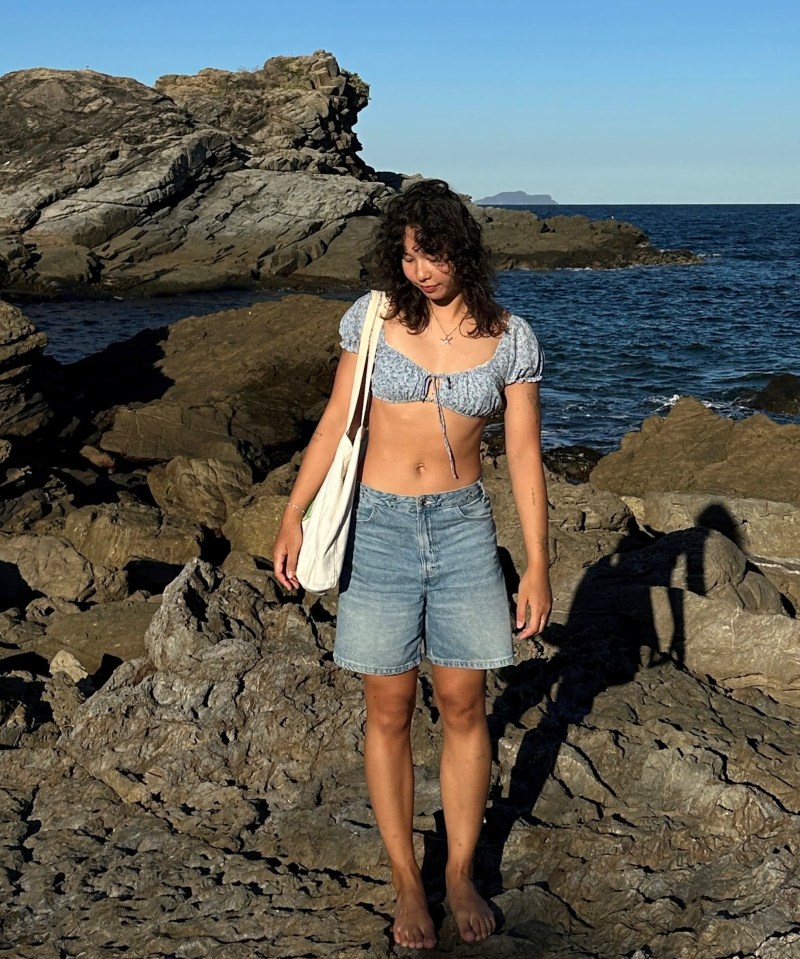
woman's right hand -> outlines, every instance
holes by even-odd
[[[290,590],[297,589],[301,586],[296,575],[297,563],[303,536],[300,516],[292,516],[296,511],[287,509],[273,547],[273,563],[275,576],[283,588]]]

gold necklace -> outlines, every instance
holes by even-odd
[[[460,328],[461,324],[466,316],[466,313],[460,318],[458,322],[449,333],[446,332],[441,322],[432,308],[429,303],[429,312],[439,326],[443,335],[440,339],[440,342],[444,345],[451,345],[452,340],[456,331]]]

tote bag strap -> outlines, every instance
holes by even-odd
[[[366,413],[368,386],[371,381],[378,341],[383,321],[382,313],[386,300],[385,293],[373,290],[364,323],[362,329],[347,421],[347,433],[351,432],[359,399],[363,395],[360,412],[360,425],[363,427]]]

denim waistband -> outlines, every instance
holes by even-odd
[[[360,502],[411,513],[431,509],[448,508],[461,506],[486,496],[484,483],[480,479],[471,485],[453,490],[435,493],[428,493],[417,496],[394,494],[378,490],[361,483],[358,490],[358,498]]]

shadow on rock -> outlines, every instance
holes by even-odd
[[[173,381],[162,373],[158,362],[164,357],[164,343],[167,333],[165,328],[145,330],[122,342],[112,344],[99,352],[65,367],[65,375],[93,413],[115,406],[147,402],[162,397]]]
[[[706,597],[711,576],[704,558],[713,529],[736,538],[734,522],[720,504],[706,511],[697,521],[705,526],[667,537],[642,550],[640,539],[632,535],[620,542],[618,550],[587,569],[576,589],[566,623],[549,625],[545,636],[549,646],[557,651],[549,658],[531,658],[501,672],[505,687],[495,699],[488,723],[501,776],[490,794],[491,803],[476,857],[475,872],[486,896],[499,895],[505,888],[501,866],[506,845],[516,822],[541,823],[537,806],[546,783],[553,777],[565,799],[570,799],[568,787],[559,781],[556,766],[570,727],[580,725],[592,710],[596,699],[611,687],[630,684],[641,670],[672,661],[677,668],[683,667],[686,641],[683,610],[685,590]],[[443,891],[442,879],[446,854],[443,820],[437,818],[438,836],[428,838],[423,870],[435,899]],[[654,587],[667,588],[672,625],[657,622],[650,590]],[[518,585],[518,577],[511,575],[509,589]],[[593,769],[593,774],[602,782],[603,770]]]

